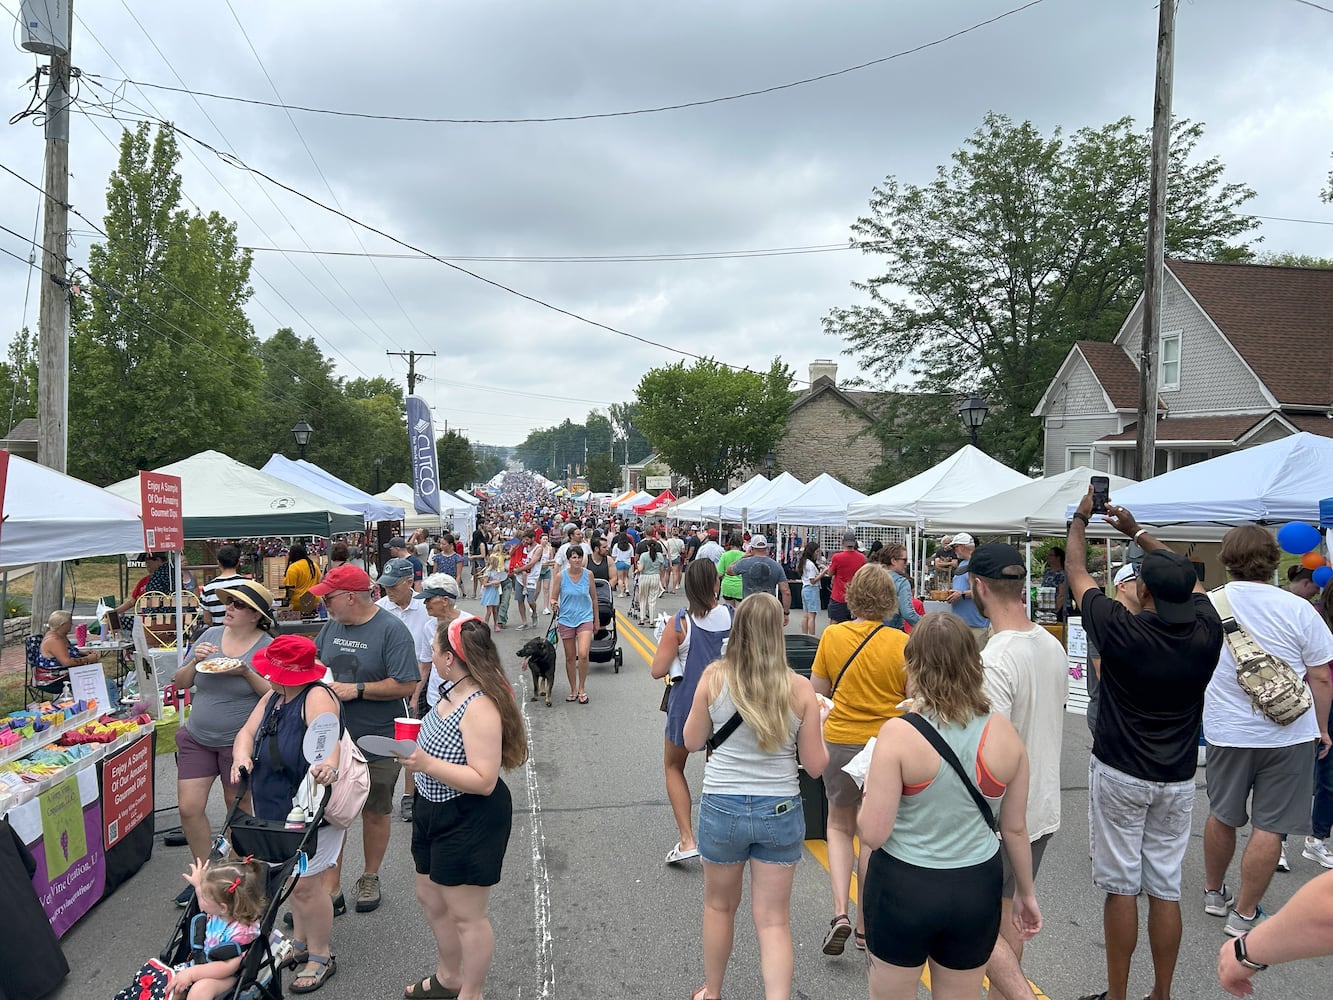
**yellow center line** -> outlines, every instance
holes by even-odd
[[[656,644],[622,613],[617,610],[616,615],[619,634],[623,635],[632,647],[650,664],[655,656]],[[829,868],[827,841],[823,839],[807,839],[804,843],[805,847],[827,872]],[[850,875],[849,903],[854,903],[859,896],[857,875],[854,870]],[[1032,981],[1028,980],[1037,1000],[1051,1000],[1048,996]],[[923,967],[920,982],[929,990],[931,985],[928,965]],[[859,844],[854,837],[853,846],[854,854],[859,851]],[[983,977],[983,986],[989,990],[989,981]]]

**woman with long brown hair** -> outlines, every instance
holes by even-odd
[[[479,997],[493,957],[493,934],[487,913],[490,888],[498,883],[512,824],[512,798],[499,772],[520,766],[529,755],[524,724],[485,621],[459,617],[439,628],[432,661],[441,680],[439,702],[423,721],[415,752],[400,762],[415,782],[412,848],[417,874],[417,895],[437,942],[438,959],[434,973],[406,988],[405,997]]]
[[[871,854],[861,893],[870,963],[869,982],[871,1000],[914,1000],[922,967],[929,961],[933,996],[949,999],[979,996],[987,962],[997,939],[1001,917],[1002,866],[995,831],[997,825],[1015,877],[1012,919],[1023,941],[1040,931],[1041,917],[1034,894],[1030,846],[1026,824],[1028,761],[1022,741],[1008,719],[992,710],[983,689],[984,668],[970,630],[957,615],[937,613],[924,616],[906,644],[905,657],[914,718],[891,718],[880,729],[865,783],[858,827],[861,843]],[[959,774],[937,745],[952,750],[968,779]]]
[[[797,760],[812,777],[820,776],[828,760],[821,733],[821,710],[810,682],[786,666],[782,607],[774,595],[760,592],[744,599],[735,614],[726,654],[703,671],[683,733],[686,750],[697,751],[710,744],[700,805],[698,847],[704,870],[703,934],[705,983],[692,996],[696,1000],[720,997],[733,940],[735,915],[740,903],[746,862],[750,863],[752,907],[766,1000],[789,1000],[794,962],[790,923],[790,902],[796,864],[802,855],[805,829],[797,772]]]

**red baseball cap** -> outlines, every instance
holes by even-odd
[[[369,575],[361,568],[350,564],[346,564],[334,568],[328,572],[324,579],[310,588],[310,592],[320,596],[326,596],[335,591],[370,592],[372,585]]]

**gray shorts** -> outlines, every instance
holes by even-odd
[[[1290,746],[1274,748],[1243,748],[1208,745],[1206,774],[1210,814],[1224,824],[1234,828],[1244,827],[1252,819],[1254,828],[1276,834],[1307,835],[1311,833],[1311,802],[1314,792],[1313,767],[1318,747],[1316,740]]]
[[[1030,843],[1032,874],[1035,881],[1044,853],[1055,833],[1051,832]],[[1001,853],[1003,877],[1002,888],[1002,897],[1006,899],[1012,899],[1015,891],[1015,876],[1006,850],[1002,849]]]
[[[844,766],[864,748],[864,744],[853,745],[825,743],[828,753],[828,762],[824,770],[822,779],[828,804],[832,807],[853,807],[859,805],[863,791],[843,769]]]
[[[1156,898],[1174,902],[1180,900],[1182,863],[1189,844],[1195,787],[1193,779],[1177,782],[1153,782],[1125,774],[1091,756],[1089,770],[1089,832],[1094,886],[1108,894],[1136,896],[1144,892]]]

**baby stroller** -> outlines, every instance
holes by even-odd
[[[609,582],[599,578],[595,580],[599,620],[602,626],[600,630],[594,633],[589,646],[589,661],[598,663],[613,662],[614,670],[618,674],[623,663],[623,653],[618,643],[618,624],[616,618],[613,597]]]
[[[292,943],[274,926],[281,907],[291,894],[300,878],[303,858],[313,854],[315,833],[320,826],[331,789],[326,789],[315,816],[308,824],[290,829],[285,822],[258,819],[240,810],[240,804],[246,796],[250,774],[242,768],[240,786],[222,828],[231,832],[231,846],[221,835],[215,840],[209,861],[224,860],[232,845],[240,856],[251,856],[265,864],[268,902],[260,922],[260,935],[245,949],[235,985],[223,996],[230,1000],[283,1000],[281,970],[289,964],[293,951]],[[194,917],[200,913],[197,899],[193,898],[182,914],[170,940],[158,957],[165,966],[172,967],[187,961],[195,944],[193,939]]]

